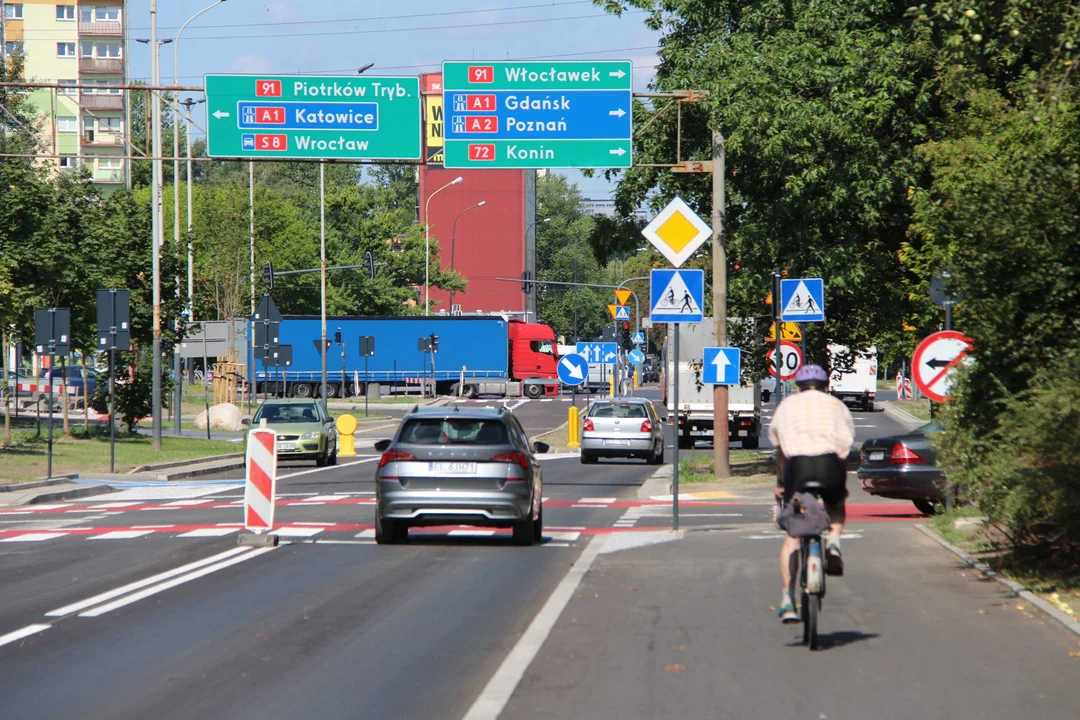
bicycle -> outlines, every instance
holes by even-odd
[[[815,651],[819,648],[818,635],[818,622],[822,601],[826,593],[826,576],[824,562],[824,533],[828,531],[827,523],[822,531],[808,536],[801,536],[797,561],[799,566],[798,573],[792,572],[792,583],[798,582],[800,593],[800,619],[804,626],[803,644],[808,645],[811,651]],[[824,489],[820,483],[808,482],[801,487],[799,491],[811,494],[820,504],[820,492]],[[793,512],[801,513],[797,494],[792,498]]]

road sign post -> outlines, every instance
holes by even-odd
[[[368,406],[370,393],[368,391],[370,383],[369,369],[369,358],[375,354],[375,340],[374,336],[359,336],[359,348],[360,354],[364,357],[365,369],[364,395],[365,399],[365,417],[368,417]]]
[[[421,96],[418,77],[222,75],[206,75],[205,80],[207,103],[207,156],[214,157],[260,159],[419,160],[421,156]]]
[[[115,350],[126,351],[130,349],[130,290],[100,289],[97,292],[97,307],[98,349],[109,350],[109,413],[110,435],[110,473],[115,472]]]
[[[47,463],[47,479],[52,477],[53,436],[53,386],[55,379],[55,359],[57,355],[67,355],[70,351],[70,310],[66,308],[35,308],[35,345],[39,355],[49,355],[50,361],[47,374],[48,382],[48,409],[49,417]],[[62,392],[66,392],[66,381],[62,376]]]
[[[515,168],[630,167],[632,163],[632,66],[631,61],[490,62],[443,62],[443,105],[445,116],[444,168]]]

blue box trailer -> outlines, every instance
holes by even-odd
[[[539,335],[553,334],[550,328],[507,320],[501,317],[439,317],[405,316],[401,317],[331,317],[327,319],[327,337],[331,342],[340,330],[343,344],[331,344],[327,351],[327,395],[333,397],[362,393],[368,382],[391,388],[434,383],[438,393],[456,392],[458,383],[464,378],[463,394],[517,394],[524,391],[535,397],[537,392],[523,385],[549,385],[554,374],[553,362],[549,372],[540,372],[543,361],[529,364],[537,369],[514,377],[513,355],[519,356],[519,367],[531,360],[527,348],[523,354],[512,340],[517,336],[528,333],[525,328],[539,329]],[[292,346],[292,365],[286,368],[265,367],[263,359],[255,359],[256,391],[304,397],[318,396],[321,389],[321,362],[318,344],[321,338],[321,318],[308,316],[285,316],[279,326],[278,344]],[[438,336],[438,352],[433,356],[420,350],[419,341],[432,335]],[[362,335],[374,337],[374,354],[366,358],[361,356],[359,339]],[[539,394],[552,393],[545,386]],[[548,375],[548,380],[533,376]]]

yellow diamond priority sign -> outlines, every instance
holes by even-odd
[[[676,197],[642,230],[642,234],[655,246],[674,267],[679,268],[712,234],[712,229],[680,198]]]

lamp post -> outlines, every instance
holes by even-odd
[[[185,137],[186,141],[186,150],[187,220],[186,224],[187,232],[187,253],[188,257],[187,272],[187,285],[188,307],[189,312],[193,311],[193,243],[191,237],[193,223],[192,200],[192,162],[190,132],[192,107],[197,104],[205,103],[206,99],[196,100],[188,98],[180,104],[185,106],[187,113],[187,117]],[[193,312],[189,320],[194,320]]]
[[[455,265],[456,231],[456,224],[458,220],[462,215],[471,210],[486,205],[486,201],[481,201],[457,213],[452,228],[452,241],[451,248],[450,269],[454,271]],[[453,310],[454,291],[450,291],[450,295],[451,313]]]
[[[537,261],[537,242],[535,229],[538,224],[547,224],[552,218],[547,217],[536,221],[526,226],[525,238],[526,244],[525,266],[526,277],[533,280],[537,279],[538,272]],[[533,292],[526,292],[523,301],[524,319],[528,322],[531,314],[533,322],[538,322],[538,287],[533,286],[529,289]],[[533,230],[532,239],[530,243],[530,230]]]
[[[156,452],[162,449],[161,317],[160,251],[163,238],[162,217],[161,104],[159,91],[151,89],[152,157],[152,289],[153,322],[152,361],[152,447]],[[160,46],[173,41],[169,39],[158,41],[157,36],[157,0],[150,0],[150,38],[136,40],[151,46],[151,86],[160,88]]]
[[[449,187],[463,182],[463,176],[458,176],[453,180],[437,189],[431,194],[425,202],[425,281],[424,304],[424,312],[425,316],[430,314],[429,296],[430,284],[430,224],[429,209],[430,201],[440,192]]]

